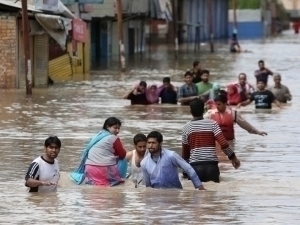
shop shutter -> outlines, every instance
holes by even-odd
[[[33,66],[34,86],[36,87],[40,87],[47,86],[48,82],[48,73],[49,53],[48,35],[44,34],[42,35],[35,35],[34,38],[34,68]]]

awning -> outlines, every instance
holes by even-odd
[[[66,48],[66,41],[68,34],[69,30],[73,29],[72,28],[72,23],[71,25],[72,20],[70,19],[59,16],[53,15],[49,15],[38,13],[34,15],[36,19],[39,23],[52,38],[54,38],[64,51]]]

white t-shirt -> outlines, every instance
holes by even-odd
[[[41,157],[36,158],[31,164],[26,174],[25,179],[25,180],[29,180],[27,179],[30,178],[38,180],[45,182],[51,182],[56,183],[60,180],[59,166],[58,162],[55,158],[54,162],[49,162],[44,159],[43,156],[39,156]],[[29,188],[29,192],[55,192],[57,189],[57,185],[54,185],[50,186],[41,186],[37,187]]]

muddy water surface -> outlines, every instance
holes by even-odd
[[[0,97],[0,169],[0,224],[165,224],[300,224],[300,192],[299,145],[298,141],[300,118],[297,114],[300,108],[299,99],[299,54],[300,38],[287,33],[281,37],[262,41],[242,43],[243,47],[253,50],[253,53],[234,55],[228,54],[226,45],[219,45],[217,54],[212,55],[205,51],[205,46],[201,53],[182,53],[178,62],[174,62],[172,54],[159,50],[153,51],[150,57],[136,58],[129,66],[128,73],[121,75],[114,69],[94,72],[89,81],[70,82],[65,84],[58,84],[46,89],[34,89],[34,96],[30,99],[24,98],[24,90],[2,90]],[[243,165],[239,170],[234,170],[228,162],[221,163],[222,182],[218,184],[206,183],[207,192],[194,191],[189,181],[183,181],[185,190],[147,190],[141,187],[136,189],[131,182],[119,187],[106,189],[86,186],[76,186],[70,183],[66,174],[77,166],[82,149],[88,139],[100,129],[105,119],[110,116],[116,116],[122,119],[123,125],[120,135],[127,149],[132,150],[132,136],[138,132],[147,133],[155,129],[162,132],[165,140],[164,144],[174,150],[180,152],[181,128],[191,118],[188,108],[179,106],[130,106],[129,102],[120,97],[141,78],[149,82],[160,82],[164,76],[170,76],[176,85],[182,85],[182,72],[191,67],[192,61],[197,58],[212,72],[211,79],[223,85],[235,80],[238,72],[246,72],[250,82],[254,83],[253,71],[257,68],[257,60],[264,59],[268,68],[282,74],[284,84],[288,85],[293,95],[293,101],[280,110],[275,107],[271,112],[255,112],[253,104],[241,109],[243,116],[259,129],[269,132],[268,137],[253,136],[236,126],[235,150]],[[23,178],[27,168],[31,161],[43,152],[43,141],[50,134],[60,136],[63,145],[59,158],[62,174],[59,191],[53,194],[42,195],[26,193]]]

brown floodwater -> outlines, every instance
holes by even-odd
[[[187,51],[184,47],[179,60],[175,62],[173,53],[166,50],[166,46],[159,46],[145,56],[137,56],[129,62],[126,74],[118,74],[116,63],[112,62],[110,69],[93,72],[88,81],[78,81],[56,84],[46,89],[34,89],[33,98],[26,98],[23,90],[0,90],[0,133],[1,138],[0,155],[0,190],[1,194],[0,209],[0,224],[7,224],[231,224],[300,224],[300,179],[300,157],[298,141],[300,118],[297,114],[300,108],[299,99],[299,82],[300,36],[296,36],[289,31],[277,38],[240,43],[244,47],[254,52],[236,55],[228,54],[228,46],[221,43],[216,45],[217,52],[211,55],[207,50],[207,46],[202,46],[201,52]],[[280,109],[275,108],[268,112],[255,111],[253,104],[241,109],[243,117],[259,129],[266,131],[269,135],[265,137],[250,134],[236,126],[235,152],[242,162],[241,169],[235,170],[229,162],[221,161],[221,184],[206,183],[207,192],[194,190],[190,181],[183,180],[184,190],[154,190],[141,187],[135,189],[133,183],[129,181],[125,185],[112,188],[102,188],[86,186],[76,186],[69,181],[68,173],[78,165],[80,155],[86,143],[101,127],[106,118],[112,116],[119,117],[123,122],[120,136],[128,151],[133,148],[132,137],[139,132],[147,133],[153,130],[161,131],[164,136],[164,146],[180,153],[181,141],[181,128],[191,118],[188,107],[155,105],[149,106],[130,106],[129,101],[120,99],[122,95],[141,79],[151,82],[160,82],[164,76],[170,76],[176,86],[182,85],[184,71],[189,68],[195,59],[200,59],[203,66],[211,71],[211,79],[218,82],[223,86],[236,79],[238,73],[245,72],[250,82],[254,83],[255,79],[253,74],[259,60],[264,59],[268,68],[282,74],[282,83],[288,85],[293,95],[293,101]],[[48,135],[57,135],[62,141],[62,148],[59,157],[62,176],[58,192],[45,195],[27,193],[24,184],[24,175],[32,160],[43,153],[43,142]]]

